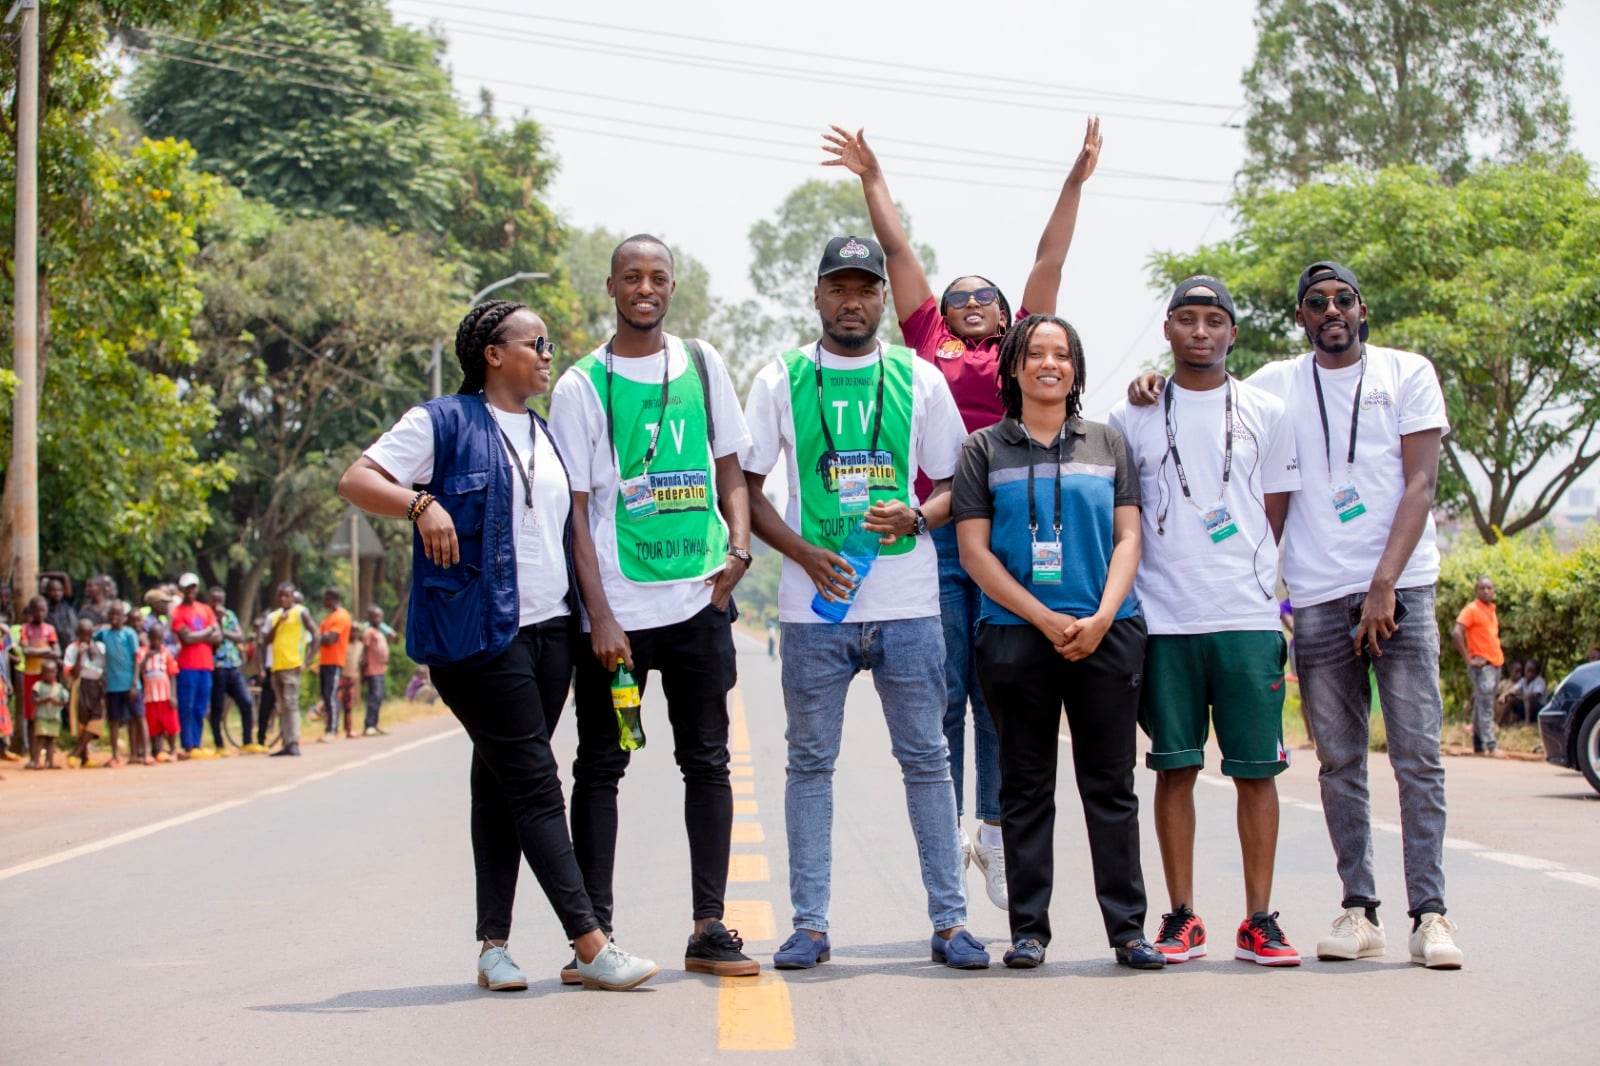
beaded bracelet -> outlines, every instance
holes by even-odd
[[[406,517],[414,523],[418,520],[429,505],[434,502],[435,497],[426,491],[419,491],[413,498],[406,512]]]

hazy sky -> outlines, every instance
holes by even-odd
[[[1102,114],[1105,143],[1099,171],[1088,187],[1064,278],[1060,310],[1079,327],[1087,350],[1089,417],[1102,418],[1132,371],[1162,350],[1158,325],[1163,301],[1147,284],[1146,258],[1155,249],[1186,249],[1230,232],[1222,201],[1242,160],[1243,131],[1222,125],[1242,118],[1240,78],[1254,51],[1253,1],[1042,4],[1035,0],[817,5],[614,0],[606,5],[519,4],[512,0],[390,0],[402,22],[434,24],[447,35],[458,90],[494,92],[501,114],[529,113],[546,125],[562,166],[551,196],[570,224],[656,232],[709,265],[714,293],[733,300],[750,294],[748,228],[773,212],[793,186],[816,175],[855,180],[838,169],[821,170],[817,136],[827,123],[864,127],[919,238],[938,253],[935,291],[957,274],[982,272],[1019,300],[1039,231],[1080,142],[1086,114]],[[1600,38],[1600,3],[1569,2],[1552,36],[1565,58],[1577,148],[1600,161],[1600,82],[1589,63]]]

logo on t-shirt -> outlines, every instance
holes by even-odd
[[[1362,405],[1364,409],[1377,408],[1388,408],[1392,406],[1392,400],[1388,392],[1380,386],[1375,386],[1366,393],[1363,399]]]
[[[958,338],[950,337],[941,342],[935,350],[936,357],[949,360],[962,358],[966,350],[966,344]]]

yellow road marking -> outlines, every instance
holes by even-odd
[[[729,751],[737,753],[748,752],[750,747],[746,721],[745,708],[741,690],[737,686],[730,691],[728,700],[730,725],[729,736]]]
[[[759,854],[736,854],[730,856],[728,879],[730,883],[761,883],[770,881],[770,869],[766,856]]]
[[[784,981],[772,973],[763,973],[757,978],[722,978],[719,991],[718,1014],[718,1048],[722,1051],[782,1051],[794,1049],[795,1033],[788,988]]]
[[[747,780],[735,780],[731,782],[731,793],[736,796],[743,795],[754,795],[754,785],[753,781]]]
[[[758,801],[751,799],[739,799],[734,801],[734,815],[759,815],[759,810]]]
[[[730,767],[731,778],[749,778],[753,777],[753,767],[748,765],[734,765]]]
[[[763,828],[759,822],[736,822],[732,824],[731,843],[736,844],[763,844],[765,839]]]
[[[733,753],[730,760],[735,764],[746,764],[751,762],[751,757],[748,752]]]
[[[724,924],[738,931],[743,939],[751,941],[770,940],[775,938],[775,923],[772,905],[767,900],[728,900],[725,904]]]

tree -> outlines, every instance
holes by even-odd
[[[125,0],[40,4],[39,339],[41,539],[48,563],[78,570],[110,566],[148,572],[171,546],[206,527],[205,496],[227,474],[226,466],[197,460],[191,438],[210,424],[211,410],[205,394],[178,389],[172,373],[193,358],[187,323],[198,301],[191,264],[195,231],[210,211],[217,184],[194,170],[194,154],[179,144],[123,138],[109,120],[115,68],[105,54],[111,36],[132,25],[203,27],[253,6],[231,0]],[[14,218],[16,53],[10,46],[0,53],[0,97],[12,102],[0,117],[6,144],[0,162],[0,218]],[[0,283],[0,304],[12,307],[12,264],[7,254]],[[8,477],[0,540],[10,542],[10,482]],[[0,343],[8,366],[12,352],[9,320]],[[10,552],[3,552],[0,577],[10,582]],[[8,403],[14,377],[1,373]]]
[[[774,340],[785,347],[818,334],[818,319],[812,301],[817,265],[828,239],[844,234],[872,235],[872,228],[859,184],[815,179],[802,183],[789,193],[773,218],[756,222],[749,231],[753,257],[749,278],[764,304],[743,303],[738,317],[753,339]],[[899,341],[901,335],[888,297],[882,335]],[[913,243],[930,277],[937,271],[936,255],[930,247]],[[909,235],[913,230],[909,212],[896,204]],[[776,348],[768,348],[766,354],[777,354]]]
[[[1240,338],[1229,365],[1237,374],[1306,349],[1306,337],[1293,326],[1293,282],[1308,262],[1337,258],[1358,273],[1375,343],[1417,351],[1433,359],[1445,392],[1452,431],[1444,439],[1440,503],[1470,515],[1481,537],[1490,543],[1540,522],[1572,484],[1600,459],[1600,343],[1600,194],[1583,159],[1569,156],[1553,162],[1481,166],[1455,186],[1421,167],[1392,168],[1374,173],[1345,172],[1338,183],[1241,195],[1236,201],[1240,230],[1229,240],[1181,254],[1153,256],[1153,284],[1167,292],[1175,281],[1198,272],[1217,275],[1228,283],[1241,313]]]
[[[1251,183],[1301,184],[1344,163],[1367,169],[1414,163],[1433,167],[1452,182],[1466,176],[1476,143],[1487,141],[1504,161],[1563,149],[1570,129],[1567,103],[1560,89],[1560,60],[1543,32],[1561,7],[1560,0],[1257,0],[1257,54],[1243,78],[1247,101],[1245,179]]]
[[[231,206],[222,231],[206,252],[203,312],[195,331],[204,352],[193,381],[213,393],[220,417],[205,444],[205,454],[227,461],[238,473],[218,506],[215,534],[197,553],[206,579],[225,582],[243,618],[251,615],[263,581],[293,578],[297,557],[321,553],[344,509],[332,488],[337,472],[425,393],[426,354],[433,339],[454,325],[468,282],[459,270],[430,256],[418,237],[391,234],[333,219],[300,219],[240,199]]]

